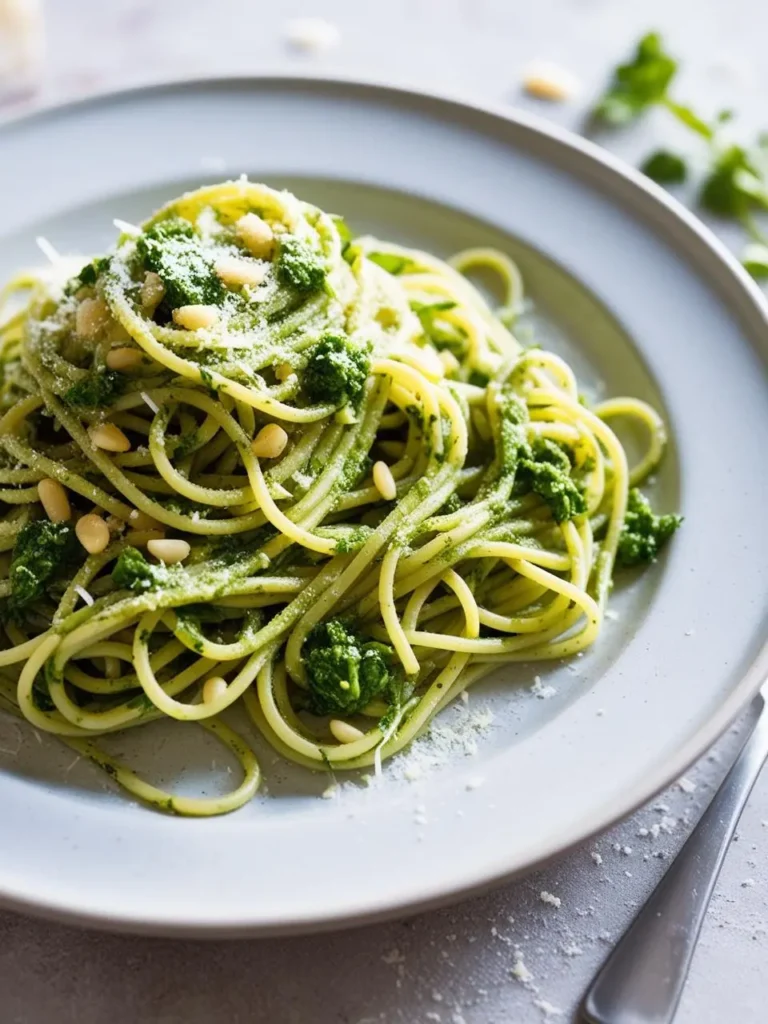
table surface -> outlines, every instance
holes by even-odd
[[[135,1024],[205,1024],[268,1021],[277,1024],[502,1024],[570,1019],[590,977],[665,869],[714,791],[743,736],[736,725],[685,779],[617,828],[525,880],[447,910],[340,934],[279,940],[193,942],[110,936],[0,912],[0,1018],[4,1024]],[[340,70],[532,109],[576,130],[613,63],[649,28],[659,28],[685,63],[679,91],[707,113],[733,106],[749,131],[759,128],[768,75],[763,49],[768,13],[750,0],[646,0],[641,6],[606,0],[539,0],[533,5],[500,0],[392,0],[379,4],[345,0],[264,4],[251,0],[110,0],[51,0],[46,4],[47,58],[38,97],[48,100],[155,77],[287,69]],[[768,910],[764,849],[768,840],[768,775],[756,787],[718,884],[677,1019],[678,1024],[764,1021]],[[578,101],[548,106],[520,94],[521,69],[540,58],[573,71],[583,86]],[[286,46],[286,25],[291,18],[320,14],[340,30],[340,45],[325,54],[301,55]],[[660,115],[629,131],[600,140],[632,161],[673,131]],[[521,955],[532,977],[524,983],[511,972]],[[542,900],[542,893],[555,894],[560,906]]]

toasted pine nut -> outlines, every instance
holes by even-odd
[[[207,679],[204,684],[202,694],[204,703],[208,704],[212,703],[225,694],[227,690],[227,683],[223,678],[214,676]]]
[[[101,552],[107,547],[110,537],[109,529],[105,521],[98,515],[90,512],[79,519],[75,527],[76,535],[81,544],[89,554],[96,554]]]
[[[333,736],[341,743],[351,743],[363,738],[365,734],[360,730],[354,726],[340,719],[331,719],[329,723],[329,728]]]
[[[107,354],[106,359],[106,364],[109,369],[120,372],[129,372],[138,368],[142,363],[143,359],[141,350],[128,347],[120,347],[111,349]]]
[[[251,447],[253,452],[257,457],[273,459],[279,457],[284,450],[288,441],[288,434],[279,424],[271,423],[263,427],[258,433],[252,442]]]
[[[77,334],[82,337],[91,338],[96,337],[103,328],[108,324],[110,316],[108,307],[102,298],[86,298],[77,307],[75,322]]]
[[[458,371],[460,367],[459,359],[448,349],[444,349],[439,352],[439,357],[443,367],[445,375],[449,376]]]
[[[218,276],[224,284],[233,287],[248,285],[261,285],[267,273],[267,266],[232,257],[228,257],[217,261],[215,268]]]
[[[133,529],[146,531],[147,530],[156,530],[161,529],[161,525],[156,519],[144,512],[135,508],[130,514],[129,519],[130,524]]]
[[[217,307],[210,305],[197,304],[179,307],[173,310],[172,316],[175,323],[179,326],[190,331],[209,328],[215,325],[218,320],[219,314]]]
[[[141,288],[140,299],[143,312],[149,317],[153,316],[165,293],[165,288],[162,280],[157,273],[151,271],[146,273],[144,281]]]
[[[275,368],[275,377],[280,381],[284,381],[294,373],[293,368],[290,363],[285,362],[278,364]]]
[[[153,539],[148,541],[147,548],[151,554],[166,564],[175,564],[184,560],[189,554],[191,549],[190,545],[187,541],[179,539]]]
[[[523,86],[526,92],[537,98],[553,102],[559,102],[567,100],[579,91],[579,82],[570,72],[554,64],[539,61],[529,66],[523,76]]]
[[[131,530],[125,536],[126,543],[134,547],[145,547],[151,541],[164,539],[165,535],[163,530]]]
[[[103,423],[89,429],[89,436],[94,446],[112,452],[126,452],[131,450],[131,442],[119,427],[111,423]]]
[[[265,259],[271,259],[274,247],[274,235],[272,229],[261,217],[253,213],[247,213],[236,222],[236,230],[241,240],[254,256]]]
[[[60,482],[46,477],[38,483],[38,495],[49,520],[55,523],[66,522],[71,518],[71,510],[67,492]]]
[[[395,499],[397,495],[396,483],[389,467],[384,461],[377,461],[373,467],[372,473],[374,485],[384,500],[390,501]]]

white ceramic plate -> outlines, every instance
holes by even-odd
[[[268,791],[231,817],[199,821],[168,818],[135,805],[111,789],[103,774],[51,740],[4,719],[0,723],[0,896],[6,905],[114,928],[184,934],[277,933],[359,922],[437,904],[523,871],[605,827],[667,784],[713,741],[757,687],[766,668],[766,599],[768,595],[766,313],[759,292],[707,231],[662,191],[585,142],[525,117],[383,87],[328,80],[267,78],[182,84],[124,93],[47,112],[5,126],[0,133],[0,276],[39,257],[33,238],[42,233],[61,251],[101,249],[113,239],[112,217],[139,220],[164,199],[204,181],[241,174],[285,185],[347,217],[354,227],[446,254],[467,244],[496,243],[518,258],[535,305],[538,336],[569,355],[583,379],[599,390],[648,397],[665,410],[674,440],[656,489],[664,508],[681,507],[687,519],[664,560],[614,598],[621,617],[609,623],[595,651],[574,663],[503,672],[462,706],[446,710],[440,725],[458,749],[446,754],[446,736],[395,762],[378,786],[347,783],[332,800],[319,799],[328,778],[285,767],[261,745]],[[226,786],[228,765],[194,728],[160,723],[131,738],[125,751],[154,778],[182,788]],[[534,672],[557,693],[545,701],[530,692]]]

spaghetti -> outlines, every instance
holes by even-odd
[[[5,289],[0,480],[4,650],[0,650],[0,706],[59,738],[99,765],[132,795],[170,813],[210,816],[242,806],[259,787],[259,766],[247,742],[223,720],[229,707],[242,703],[263,737],[282,755],[310,768],[340,770],[376,765],[405,746],[460,692],[505,662],[571,657],[597,639],[618,551],[628,562],[650,560],[679,521],[655,515],[633,487],[652,471],[664,452],[664,425],[654,410],[636,399],[614,399],[591,408],[580,399],[570,366],[553,353],[520,346],[508,327],[523,299],[519,272],[503,254],[485,248],[461,253],[450,262],[371,238],[352,239],[344,222],[294,197],[244,180],[199,189],[170,202],[139,229],[123,223],[114,250],[74,273],[62,260],[44,272],[18,275]],[[189,798],[159,790],[100,749],[98,737],[166,717],[203,726],[231,750],[242,766],[241,784],[225,797]],[[609,421],[621,414],[647,428],[647,454],[632,468]],[[506,293],[503,309],[495,313],[464,274],[475,267],[499,274]]]

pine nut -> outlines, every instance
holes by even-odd
[[[529,66],[523,77],[523,86],[526,92],[537,98],[553,102],[559,102],[567,100],[579,91],[579,82],[572,74],[563,68],[551,63],[539,61]]]
[[[82,337],[89,338],[95,338],[109,321],[109,309],[102,298],[86,298],[78,305],[75,319],[76,333]]]
[[[293,368],[290,363],[285,362],[278,364],[275,368],[275,376],[277,380],[284,381],[294,373]]]
[[[261,429],[252,442],[252,452],[258,457],[272,459],[279,457],[283,452],[288,441],[288,435],[282,427],[274,423],[270,423]]]
[[[143,359],[141,350],[128,347],[121,347],[112,349],[107,353],[106,360],[106,364],[109,369],[120,372],[129,372],[138,368],[142,363]]]
[[[208,704],[212,703],[225,694],[227,690],[227,683],[223,678],[214,676],[207,679],[204,684],[202,694],[204,703]]]
[[[457,372],[460,368],[460,363],[456,356],[448,349],[444,349],[439,353],[439,357],[442,364],[445,375],[449,376]]]
[[[56,523],[67,522],[71,517],[71,510],[67,492],[60,482],[46,477],[38,483],[38,492],[39,498],[50,521]]]
[[[215,267],[217,275],[224,284],[233,287],[248,285],[258,286],[262,283],[266,275],[268,267],[236,258],[225,258],[218,261]]]
[[[91,513],[83,516],[79,519],[75,527],[76,535],[81,544],[89,554],[98,554],[106,548],[110,539],[109,529],[105,521],[98,514]]]
[[[241,240],[256,258],[270,259],[274,248],[274,235],[270,226],[260,217],[254,213],[247,213],[236,222],[236,230]]]
[[[372,473],[374,485],[384,500],[391,501],[395,499],[397,495],[396,483],[389,467],[384,461],[377,461],[373,467]]]
[[[365,734],[360,730],[354,726],[340,719],[331,719],[329,723],[329,728],[333,736],[341,743],[351,743],[363,738]]]
[[[162,280],[157,273],[149,271],[146,275],[141,288],[140,299],[143,312],[149,317],[153,316],[165,293],[165,288]]]
[[[90,428],[89,435],[93,445],[104,450],[114,452],[126,452],[131,450],[131,442],[119,427],[110,423],[104,423]]]
[[[149,552],[165,564],[175,564],[184,560],[190,553],[190,545],[187,541],[179,539],[152,539],[147,542],[147,548]]]
[[[181,327],[191,331],[213,327],[219,319],[219,311],[217,307],[210,305],[196,304],[184,306],[174,309],[172,314],[174,322]]]

